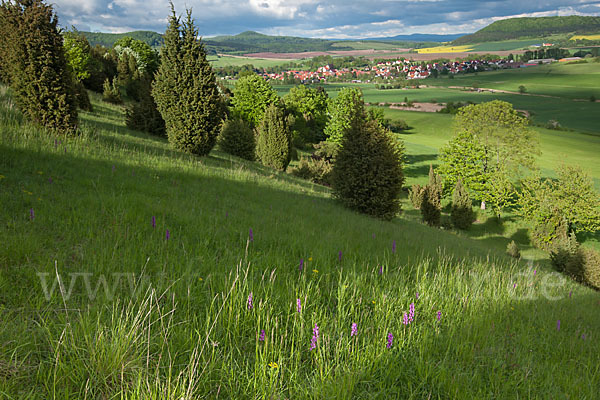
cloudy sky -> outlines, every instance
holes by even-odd
[[[593,15],[600,15],[600,1],[582,0],[484,0],[480,1],[460,0],[239,0],[173,0],[178,13],[183,13],[190,6],[201,35],[206,37],[223,34],[235,34],[249,30],[269,34],[329,38],[361,38],[391,36],[414,33],[431,33],[444,34],[473,32],[499,19],[518,16]],[[107,32],[125,32],[133,30],[151,30],[164,33],[169,12],[168,0],[53,0],[61,24],[65,27],[73,25],[80,30]]]

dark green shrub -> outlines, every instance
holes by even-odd
[[[77,129],[77,101],[73,88],[73,79],[67,65],[63,43],[63,38],[59,31],[57,17],[50,5],[44,4],[42,0],[17,0],[9,2],[2,2],[0,6],[1,30],[3,43],[0,48],[0,54],[4,77],[8,75],[16,104],[28,119],[53,131],[61,133],[74,133]]]
[[[151,84],[150,79],[146,77],[140,83],[139,97],[140,101],[135,103],[126,109],[126,124],[128,128],[150,133],[159,136],[166,136],[166,130],[164,121],[151,94]]]
[[[423,191],[423,195],[420,208],[422,216],[424,222],[431,226],[440,226],[442,204],[441,206],[442,192],[442,183],[441,179],[434,171],[432,166],[430,166],[429,181]]]
[[[579,249],[579,245],[573,232],[567,237],[555,244],[554,249],[550,253],[550,259],[553,266],[560,272],[564,272],[571,259],[576,255]]]
[[[392,132],[399,133],[405,130],[408,130],[409,128],[408,124],[403,120],[393,120],[395,121],[391,121],[388,125],[388,127]]]
[[[94,110],[90,101],[88,93],[83,84],[79,81],[74,81],[73,84],[75,96],[77,100],[78,107],[83,110],[90,112]]]
[[[115,104],[122,104],[123,102],[121,96],[120,90],[116,82],[116,78],[113,78],[112,85],[107,78],[104,83],[103,88],[103,101]]]
[[[520,259],[521,257],[520,249],[514,240],[512,240],[507,246],[506,253],[510,256],[517,259]]]
[[[579,247],[575,254],[569,258],[565,268],[565,272],[576,280],[587,284],[600,290],[600,253],[588,248]]]
[[[252,161],[255,159],[255,146],[256,148],[254,132],[246,122],[240,118],[234,118],[225,121],[222,127],[218,140],[218,144],[220,149],[227,153]]]
[[[469,193],[463,185],[461,180],[459,178],[454,190],[451,211],[451,218],[453,226],[459,229],[465,230],[470,228],[475,218]]]
[[[300,178],[307,180],[312,180],[312,172],[309,164],[310,160],[304,157],[302,157],[299,162],[297,167],[292,168],[290,171],[291,174]]]
[[[367,122],[363,116],[355,116],[349,129],[345,131],[339,152],[336,158],[332,173],[332,183],[334,194],[346,207],[366,214],[385,219],[391,219],[400,211],[399,197],[404,179],[402,167],[403,155],[403,147],[383,128],[375,121]]]
[[[420,210],[423,199],[424,191],[425,187],[423,187],[417,184],[413,184],[409,192],[409,197],[412,204],[414,208]]]
[[[258,129],[258,137],[256,147],[256,155],[262,164],[282,171],[285,171],[291,159],[292,145],[292,139],[283,110],[275,104],[271,104],[266,111]]]
[[[331,174],[333,167],[332,163],[331,163],[325,159],[321,159],[312,157],[308,158],[302,157],[299,162],[298,167],[292,169],[291,173],[296,176],[312,181],[312,182],[327,186],[331,186]]]

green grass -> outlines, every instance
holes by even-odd
[[[208,59],[213,67],[217,68],[222,67],[231,66],[252,65],[256,68],[260,68],[271,67],[282,65],[298,61],[294,59],[284,60],[269,59],[255,58],[237,57],[231,56],[207,56]]]
[[[544,39],[525,39],[523,40],[510,40],[494,42],[489,42],[477,44],[473,45],[472,52],[485,52],[502,51],[521,50],[528,47],[532,45],[541,44],[546,40]]]
[[[526,87],[528,93],[555,96],[568,99],[583,99],[587,100],[593,95],[600,99],[600,63],[590,62],[583,64],[573,64],[561,63],[509,70],[502,70],[472,74],[456,75],[454,79],[433,79],[427,80],[427,84],[439,86],[471,86],[476,83],[479,87],[518,92],[521,85]]]
[[[598,293],[556,275],[542,263],[536,266],[513,262],[484,241],[429,228],[407,217],[385,222],[348,212],[331,199],[326,189],[214,151],[209,157],[199,158],[171,150],[165,140],[130,131],[123,126],[123,110],[92,97],[95,112],[81,114],[83,135],[76,138],[54,137],[23,121],[3,89],[0,94],[0,321],[0,397],[8,399],[84,399],[279,398],[335,399],[565,397],[593,399],[597,394],[600,313]],[[58,275],[65,284],[62,296],[57,285],[47,300],[42,278],[50,285]],[[414,301],[416,312],[414,323],[404,326],[401,319]],[[315,350],[308,350],[315,323],[321,334]],[[409,143],[409,153],[423,150],[418,142]],[[358,323],[358,336],[350,338],[351,323]],[[386,348],[387,333],[395,335],[392,348]],[[105,278],[109,288],[92,291]],[[253,310],[248,310],[247,297],[253,293]],[[265,329],[265,342],[258,341],[260,329]],[[297,298],[302,301],[301,313],[296,310]]]

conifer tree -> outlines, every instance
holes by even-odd
[[[465,230],[469,229],[474,219],[474,214],[471,200],[469,194],[463,185],[461,180],[459,179],[456,184],[454,191],[451,212],[451,219],[452,223],[456,228]]]
[[[256,155],[263,165],[268,166],[283,171],[285,171],[291,159],[291,153],[292,147],[290,130],[283,111],[280,107],[275,104],[271,104],[267,109],[258,130],[258,137],[256,147]]]
[[[430,226],[440,226],[441,216],[442,183],[441,178],[435,173],[432,166],[430,164],[429,181],[424,190],[420,208],[423,220]]]
[[[62,37],[59,31],[57,17],[52,8],[41,0],[15,0],[11,2],[2,2],[2,30],[3,36],[2,57],[3,71],[9,78],[16,102],[23,113],[32,121],[58,133],[74,133],[77,129],[77,102],[73,87],[73,81],[66,60]]]
[[[164,37],[165,42],[162,51],[161,63],[153,86],[152,95],[165,122],[167,135],[170,143],[176,148],[198,155],[207,155],[214,146],[216,142],[224,113],[223,105],[212,68],[206,58],[206,54],[191,15],[191,10],[187,10],[187,17],[182,26],[171,2],[172,14],[169,20],[169,25]]]
[[[341,147],[336,157],[332,173],[332,183],[334,194],[345,206],[356,211],[384,219],[392,219],[400,210],[399,196],[404,180],[402,168],[404,147],[400,142],[376,122],[367,120],[362,99],[355,99],[354,106],[349,108],[347,117],[350,122],[349,128],[342,128]]]

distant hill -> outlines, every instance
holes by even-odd
[[[469,33],[450,34],[446,35],[432,34],[428,34],[414,33],[416,34],[404,35],[399,35],[391,37],[387,37],[368,39],[364,39],[371,41],[394,41],[417,42],[447,42],[452,41],[468,34]]]
[[[514,18],[497,21],[482,29],[472,34],[461,37],[453,41],[453,44],[460,45],[472,44],[495,41],[510,40],[526,38],[541,38],[556,34],[568,34],[572,33],[579,34],[596,33],[600,32],[600,17],[584,16],[558,16],[556,17],[546,17]]]
[[[352,50],[352,47],[347,47],[338,45],[334,45],[336,41],[324,39],[319,39],[284,36],[271,36],[251,31],[247,31],[233,36],[225,36],[209,37],[203,39],[207,49],[213,49],[219,53],[247,53],[264,52],[287,53],[295,52],[316,51]]]
[[[92,46],[99,44],[100,45],[111,48],[116,41],[126,36],[142,41],[154,48],[162,46],[163,42],[163,38],[161,34],[151,31],[135,31],[124,33],[109,33],[91,32],[79,31],[85,36]]]

